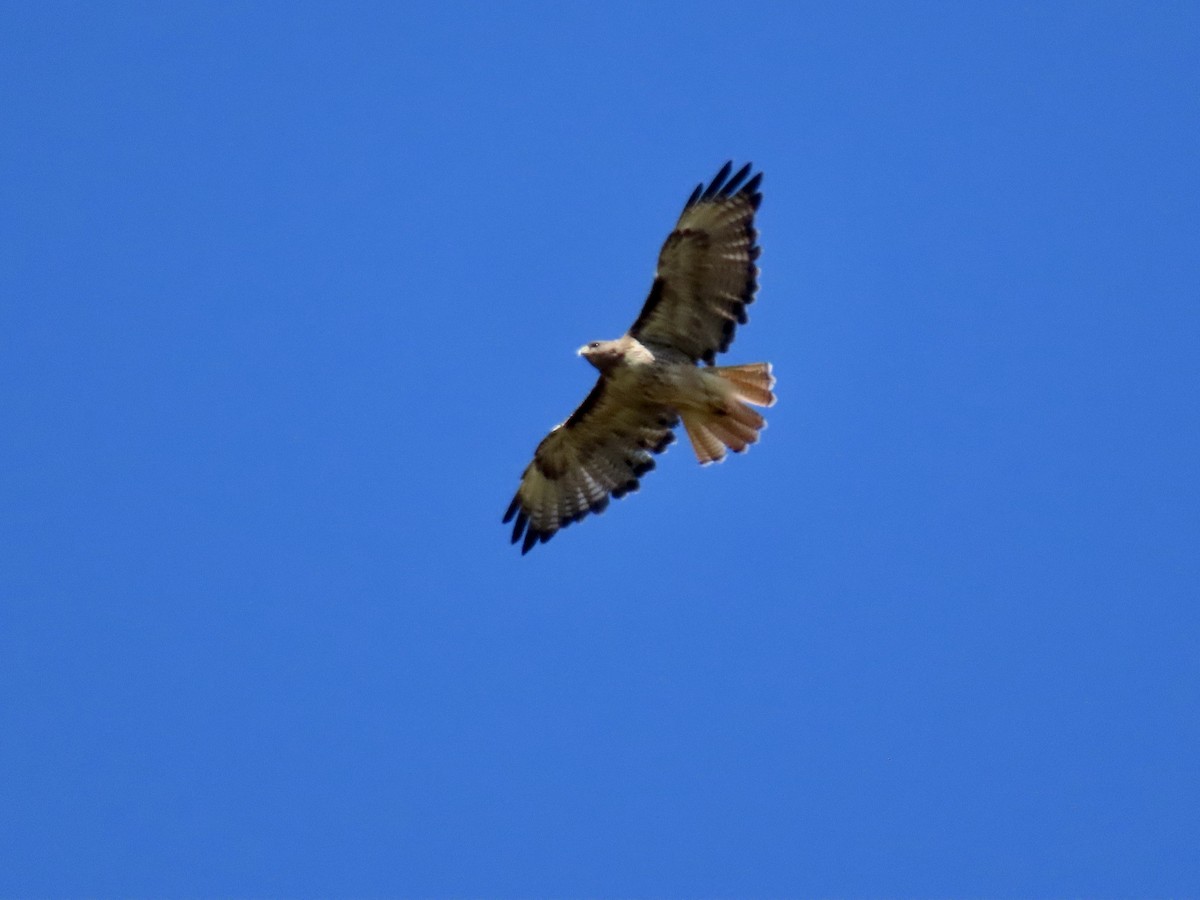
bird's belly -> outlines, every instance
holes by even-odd
[[[644,367],[637,375],[637,389],[640,394],[653,402],[682,411],[694,407],[707,407],[712,387],[704,371],[689,362],[660,364]]]

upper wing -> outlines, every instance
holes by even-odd
[[[727,162],[706,188],[699,184],[688,200],[674,231],[669,235],[661,251],[654,283],[644,306],[629,333],[638,340],[675,347],[695,359],[712,364],[717,353],[728,350],[737,324],[746,324],[745,306],[752,302],[758,285],[755,261],[760,254],[752,219],[761,202],[761,172],[742,185],[752,168],[749,163],[730,178],[732,164]]]
[[[582,404],[565,422],[553,429],[539,445],[523,476],[518,490],[503,519],[506,523],[516,517],[512,538],[514,544],[524,536],[522,554],[527,553],[535,543],[547,541],[561,528],[606,508],[609,495],[619,498],[639,488],[639,477],[656,466],[652,454],[661,453],[674,439],[673,430],[679,419],[669,408],[632,399],[612,389],[606,377],[602,376]]]

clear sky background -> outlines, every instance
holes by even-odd
[[[338,4],[4,4],[0,17],[0,896],[1200,896],[1200,8],[1195,4]],[[640,309],[659,247],[692,187],[729,158],[765,170],[760,297],[726,360],[774,362],[780,399],[760,446],[705,470],[677,443],[636,493],[522,558],[499,521],[536,443],[582,399],[594,379],[577,346],[621,334]]]

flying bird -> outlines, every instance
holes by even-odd
[[[715,367],[715,356],[729,349],[737,325],[748,322],[745,310],[757,291],[758,244],[753,218],[761,202],[761,172],[750,177],[750,163],[731,176],[732,163],[726,163],[707,186],[697,185],[660,252],[654,280],[642,310],[626,334],[615,340],[590,342],[577,352],[600,372],[598,381],[579,407],[540,442],[502,521],[513,521],[512,543],[522,542],[522,554],[588,514],[603,512],[611,496],[617,499],[639,488],[639,479],[656,466],[654,458],[675,440],[674,430],[681,421],[701,466],[724,459],[726,448],[739,453],[757,441],[766,421],[754,408],[774,405],[774,380],[770,363]]]

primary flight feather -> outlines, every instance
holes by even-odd
[[[567,525],[605,509],[610,495],[617,498],[638,489],[640,477],[655,467],[654,456],[668,447],[681,420],[701,465],[724,459],[726,448],[740,453],[757,440],[766,420],[751,406],[769,407],[775,403],[770,363],[716,367],[715,357],[729,348],[736,326],[747,322],[745,307],[753,301],[757,286],[755,213],[761,202],[761,172],[751,177],[750,163],[731,176],[732,164],[727,162],[708,185],[699,184],[690,196],[675,227],[663,245],[651,291],[629,332],[616,340],[591,342],[577,351],[601,372],[596,384],[576,411],[548,434],[538,446],[502,521],[514,521],[512,543],[521,542],[523,554]]]

